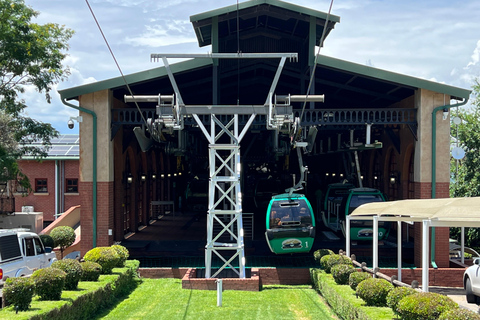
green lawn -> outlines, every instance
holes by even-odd
[[[181,289],[181,279],[143,279],[143,283],[126,299],[122,301],[112,310],[100,315],[95,319],[110,319],[114,320],[133,319],[145,320],[152,319],[222,319],[226,320],[237,319],[337,319],[323,300],[311,287],[306,285],[298,286],[264,286],[263,290],[259,292],[236,291],[228,290],[223,292],[222,307],[217,307],[217,291]]]

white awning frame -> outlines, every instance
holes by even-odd
[[[373,228],[373,269],[378,268],[378,221],[384,221],[397,222],[398,226],[397,231],[397,257],[398,279],[401,282],[401,259],[402,255],[401,226],[401,222],[411,223],[416,222],[422,222],[422,291],[428,292],[429,275],[428,271],[429,265],[429,259],[428,255],[429,241],[428,236],[430,227],[461,227],[462,231],[461,252],[463,257],[464,247],[464,227],[480,227],[480,197],[465,198],[425,199],[403,200],[371,203],[362,205],[353,211],[352,214],[346,217],[346,254],[350,257],[350,245],[351,239],[350,230],[351,220],[372,220]]]

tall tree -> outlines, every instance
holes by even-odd
[[[23,155],[28,154],[40,158],[46,155],[52,137],[58,135],[57,131],[49,124],[28,117],[24,111],[28,104],[18,96],[28,87],[33,87],[40,93],[45,95],[46,101],[50,103],[51,99],[50,93],[54,85],[65,79],[69,74],[69,68],[62,65],[68,49],[68,40],[73,36],[73,31],[57,24],[49,23],[42,25],[32,22],[33,18],[37,17],[39,13],[26,5],[23,0],[0,0],[0,144],[0,183],[4,183],[9,180],[16,179],[29,186],[28,179],[19,173],[16,160]],[[35,141],[43,141],[43,147],[27,147],[27,145]]]
[[[458,116],[461,120],[460,125],[452,124],[451,131],[452,137],[457,144],[465,150],[465,155],[463,159],[459,160],[452,159],[451,166],[450,165],[452,181],[450,185],[450,195],[453,197],[469,197],[480,196],[480,84],[477,78],[473,90],[473,94],[474,98],[472,102],[473,108],[461,110],[459,110]],[[465,236],[466,245],[471,247],[480,248],[480,229],[476,228],[466,228]],[[459,240],[460,228],[451,228],[451,237]]]

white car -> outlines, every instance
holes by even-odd
[[[480,304],[480,258],[476,258],[472,266],[468,267],[464,273],[463,281],[464,285],[464,289],[466,290],[466,299],[468,303],[473,303]]]

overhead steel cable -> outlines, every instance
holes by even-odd
[[[324,28],[320,39],[319,46],[317,53],[315,56],[314,64],[309,83],[306,93],[305,99],[303,104],[302,111],[300,117],[300,125],[301,123],[301,119],[303,118],[304,110],[305,110],[308,98],[315,75],[315,73],[317,65],[317,60],[320,54],[321,47],[322,47],[328,25],[329,20],[333,3],[334,0],[331,0],[331,2],[328,13],[327,14]]]
[[[117,60],[101,27],[88,1],[89,0],[85,0],[86,3],[93,17],[102,36],[107,46],[116,65],[121,75],[130,94],[133,98],[136,106],[138,110],[143,121],[147,127],[148,129],[148,125],[146,120],[141,110],[129,85],[125,77]]]

